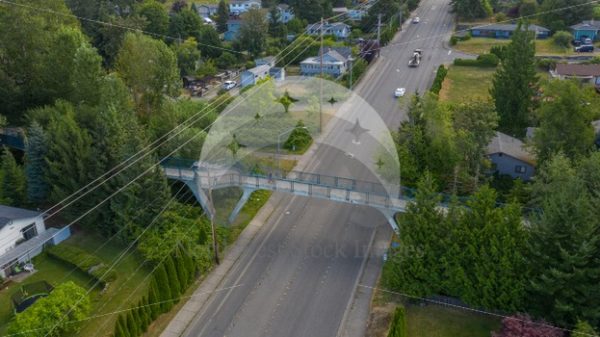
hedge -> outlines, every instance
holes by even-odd
[[[444,65],[440,65],[438,68],[434,81],[430,89],[430,91],[438,95],[442,87],[442,84],[446,76],[448,71],[445,67]]]
[[[117,275],[115,270],[108,271],[109,267],[99,258],[78,247],[62,243],[59,245],[48,248],[47,251],[48,255],[76,267],[102,283],[110,282],[115,280]]]
[[[484,67],[488,67],[492,68],[496,67],[499,63],[499,57],[494,54],[482,54],[477,57],[477,59],[464,59],[458,58],[454,60],[454,66],[465,66]]]

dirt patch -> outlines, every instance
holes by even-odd
[[[367,325],[367,329],[365,337],[386,337],[390,326],[394,311],[397,305],[397,303],[390,301],[378,290],[376,290],[372,300],[371,311]]]

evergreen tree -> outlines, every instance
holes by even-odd
[[[22,168],[17,164],[15,158],[7,147],[4,147],[3,150],[0,169],[1,173],[0,175],[2,179],[1,182],[0,199],[3,199],[3,202],[13,206],[22,206],[26,198],[26,182],[25,175]]]
[[[533,98],[537,91],[538,83],[538,78],[536,74],[535,46],[533,33],[528,30],[528,25],[520,22],[517,27],[506,50],[505,58],[494,75],[492,88],[490,92],[494,101],[499,117],[499,123],[500,129],[514,136],[524,136],[534,105]]]
[[[177,303],[178,299],[182,292],[181,283],[178,277],[178,275],[172,255],[170,255],[165,259],[164,263],[167,274],[169,278],[169,284],[171,289],[172,295],[173,303]]]
[[[131,311],[134,321],[136,325],[136,330],[139,337],[143,332],[144,332],[143,327],[144,322],[143,321],[139,311],[137,308],[133,308],[129,311]]]
[[[134,318],[132,313],[130,309],[127,313],[126,317],[126,321],[130,337],[136,337],[140,336],[138,328],[137,323]]]
[[[165,268],[165,264],[162,263],[156,268],[155,273],[157,281],[156,284],[158,292],[160,305],[162,313],[168,312],[172,307],[174,303],[172,299],[178,296],[178,294],[171,290],[171,286],[169,283],[169,277]]]
[[[287,27],[282,21],[280,13],[277,7],[274,6],[269,9],[269,18],[268,27],[269,33],[272,37],[279,38],[286,38],[287,34]]]
[[[266,47],[267,34],[268,30],[268,25],[265,19],[265,17],[261,10],[257,9],[250,9],[250,10],[242,14],[243,22],[240,28],[238,38],[241,48],[248,51],[255,56],[259,55]]]
[[[452,0],[451,3],[453,7],[454,12],[460,17],[466,19],[472,19],[489,17],[493,14],[493,10],[489,0]]]
[[[595,290],[600,282],[600,259],[600,238],[597,234],[600,229],[600,219],[597,215],[597,204],[593,203],[584,181],[576,172],[567,158],[562,155],[557,155],[549,160],[538,174],[533,190],[534,200],[541,211],[531,220],[530,265],[532,272],[529,289],[532,298],[528,303],[533,313],[545,317],[562,326],[574,326],[579,318],[595,326],[600,323],[600,313],[597,309],[597,303],[600,303],[600,292]]]
[[[390,329],[387,336],[390,337],[408,337],[406,319],[405,308],[401,305],[395,308],[394,315]]]
[[[47,135],[50,140],[46,157],[46,165],[45,179],[51,187],[50,196],[50,201],[55,203],[60,201],[86,184],[90,181],[89,174],[93,165],[91,138],[85,130],[81,129],[75,120],[73,106],[65,102],[57,102],[55,109],[58,113],[52,114],[47,129]],[[73,217],[89,206],[94,205],[95,201],[88,198],[83,198],[64,210],[64,214]]]
[[[46,164],[45,157],[47,152],[48,140],[45,132],[38,122],[33,121],[27,132],[25,155],[25,171],[27,183],[27,198],[29,202],[38,205],[45,201],[48,194],[49,188],[48,184],[44,179],[44,173],[46,170]]]
[[[128,337],[128,335],[125,331],[124,327],[123,326],[124,324],[123,315],[120,315],[117,320],[115,324],[115,328],[114,337]]]
[[[217,28],[218,33],[223,33],[227,31],[227,22],[229,19],[229,7],[225,0],[220,0],[218,5],[216,22]]]
[[[157,281],[157,273],[155,272],[152,276],[150,283],[148,299],[149,308],[150,316],[151,321],[154,321],[159,316],[161,312],[160,295],[158,288]]]
[[[185,246],[181,248],[181,255],[184,261],[184,265],[186,269],[188,277],[187,284],[189,285],[193,283],[196,277],[197,269],[196,265],[194,261],[187,248]]]
[[[186,290],[189,284],[189,270],[187,270],[185,263],[185,258],[180,246],[177,246],[175,254],[173,256],[177,272],[178,278],[180,282],[182,290],[182,294]]]
[[[406,213],[400,218],[400,224],[402,228],[400,240],[401,244],[399,249],[388,261],[384,269],[384,278],[389,287],[396,290],[401,290],[415,296],[426,296],[437,292],[441,273],[439,261],[440,251],[444,249],[442,238],[446,235],[440,225],[444,221],[442,212],[436,208],[441,200],[439,195],[435,191],[434,182],[429,174],[425,174],[418,184],[415,200],[408,205]]]

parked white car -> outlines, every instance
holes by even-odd
[[[406,91],[405,88],[397,88],[394,93],[395,97],[400,97],[404,96]]]
[[[226,90],[230,90],[236,87],[237,83],[234,81],[228,80],[223,83],[222,88]]]
[[[418,16],[413,19],[413,23],[417,24],[418,23],[420,22],[420,18]]]

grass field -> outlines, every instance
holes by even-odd
[[[114,268],[117,273],[117,279],[109,285],[105,292],[94,286],[95,281],[84,273],[60,261],[42,254],[33,259],[33,263],[38,271],[23,281],[22,284],[45,280],[54,286],[67,281],[72,281],[90,292],[92,307],[91,315],[100,315],[115,311],[128,306],[132,302],[136,302],[142,295],[146,293],[147,283],[144,279],[149,270],[143,266],[137,269],[143,261],[136,252],[126,255]],[[92,234],[79,233],[66,240],[70,244],[76,245],[90,253],[96,255],[109,265],[121,254],[126,247],[118,243],[111,241],[96,252],[96,250],[107,240]],[[108,315],[103,317],[87,321],[82,326],[82,330],[76,335],[83,337],[98,337],[111,336],[116,315]],[[12,305],[10,301],[10,296],[17,291],[19,284],[14,283],[6,289],[0,291],[0,333],[3,333],[9,320],[12,316]],[[124,307],[122,303],[128,303]]]
[[[457,103],[469,100],[486,100],[490,99],[489,92],[492,82],[492,77],[495,71],[495,68],[465,67],[467,66],[451,66],[443,83],[440,93],[440,100],[444,101]]]
[[[8,324],[13,315],[13,307],[11,301],[11,295],[18,291],[21,285],[32,283],[39,281],[46,281],[52,285],[55,286],[62,282],[71,281],[80,286],[85,287],[91,279],[83,272],[75,271],[69,274],[72,269],[71,267],[61,262],[46,256],[44,253],[32,259],[37,270],[34,274],[30,276],[21,283],[13,283],[8,287],[0,291],[0,335],[4,335]]]
[[[421,306],[407,306],[407,315],[408,337],[490,337],[490,332],[499,329],[500,323],[498,319],[473,313],[463,310],[450,308],[434,305]]]
[[[506,45],[511,41],[507,39],[479,38],[472,38],[465,41],[459,41],[453,48],[460,51],[473,54],[480,54],[489,52],[491,47],[497,45]],[[563,48],[553,43],[553,39],[549,38],[550,39],[536,40],[536,54],[542,56],[542,55],[553,56],[563,56],[576,55],[572,48]],[[594,54],[598,55],[599,51]]]

